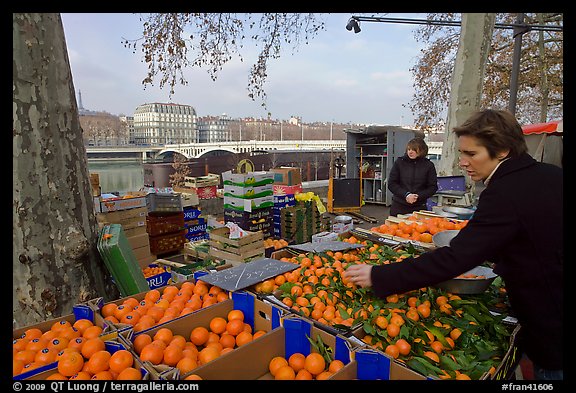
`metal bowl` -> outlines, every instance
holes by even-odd
[[[458,215],[453,213],[448,212],[440,210],[440,211],[435,212],[436,215],[441,216],[446,218],[457,219],[458,219]]]
[[[449,246],[450,242],[460,231],[461,230],[444,230],[433,235],[432,238],[433,242],[436,247],[440,247]]]
[[[462,294],[466,295],[471,294],[479,294],[484,292],[492,283],[497,276],[490,267],[478,266],[462,274],[472,274],[484,276],[486,278],[454,278],[435,285],[433,286],[439,288],[454,294]]]
[[[446,212],[451,213],[456,215],[458,219],[465,220],[471,219],[475,211],[475,210],[467,208],[460,207],[454,206],[445,206],[441,209]]]

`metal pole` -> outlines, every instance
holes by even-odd
[[[510,88],[510,92],[509,111],[514,115],[516,111],[517,94],[518,86],[518,79],[520,66],[522,45],[522,37],[523,33],[527,31],[526,27],[514,27],[514,39],[513,62],[511,75]],[[524,23],[524,13],[517,13],[516,24],[520,25]]]

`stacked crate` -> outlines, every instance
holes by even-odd
[[[234,174],[230,171],[222,174],[224,181],[224,218],[225,222],[231,222],[235,223],[243,229],[252,232],[262,231],[265,238],[273,236],[273,218],[272,211],[274,203],[273,192],[274,174],[265,171],[255,172],[250,172],[243,174]]]
[[[209,233],[210,238],[209,242],[210,248],[209,254],[216,259],[223,260],[235,266],[263,257],[265,252],[264,240],[262,231],[254,232],[246,232],[243,237],[236,239],[230,239],[230,229],[226,227],[212,229]]]
[[[283,238],[289,241],[293,241],[298,244],[310,242],[313,235],[327,230],[329,225],[329,220],[319,213],[316,204],[310,201],[298,202],[295,206],[287,207],[281,209],[281,231]]]
[[[208,239],[209,238],[207,230],[207,223],[205,218],[201,216],[201,211],[198,206],[188,206],[183,208],[184,216],[184,226],[186,231],[185,238],[190,242],[194,242]]]
[[[151,252],[158,256],[177,252],[183,249],[186,239],[185,235],[186,233],[184,223],[184,213],[180,194],[174,193],[167,193],[163,194],[157,193],[149,193],[147,197],[148,214],[146,218],[146,228],[149,238]]]
[[[116,224],[120,224],[137,261],[141,267],[145,267],[149,264],[156,260],[156,256],[151,252],[150,247],[149,239],[147,231],[147,223],[146,219],[147,213],[147,206],[133,208],[116,210],[98,213],[97,212],[96,216],[100,229],[105,225]]]
[[[185,177],[184,187],[186,188],[195,190],[197,195],[199,199],[212,199],[217,197],[217,188],[220,182],[220,176],[215,174],[208,174],[207,176],[193,177]]]
[[[283,237],[282,228],[281,210],[286,207],[296,206],[296,202],[294,194],[285,194],[283,195],[274,195],[273,220],[273,233],[275,237],[281,238]]]

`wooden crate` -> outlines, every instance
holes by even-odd
[[[208,174],[207,176],[195,177],[184,177],[185,183],[184,182],[185,187],[194,188],[206,187],[211,186],[218,186],[220,182],[220,176],[216,174]]]
[[[263,256],[265,251],[264,242],[264,237],[262,231],[254,232],[250,232],[244,237],[237,239],[230,239],[230,229],[226,227],[212,229],[209,233],[210,255],[218,259],[222,259],[234,265],[247,262],[253,259]]]

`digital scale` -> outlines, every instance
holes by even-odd
[[[456,190],[443,190],[436,193],[432,198],[438,206],[451,206],[468,207],[473,204],[473,200],[472,193],[464,191]]]

